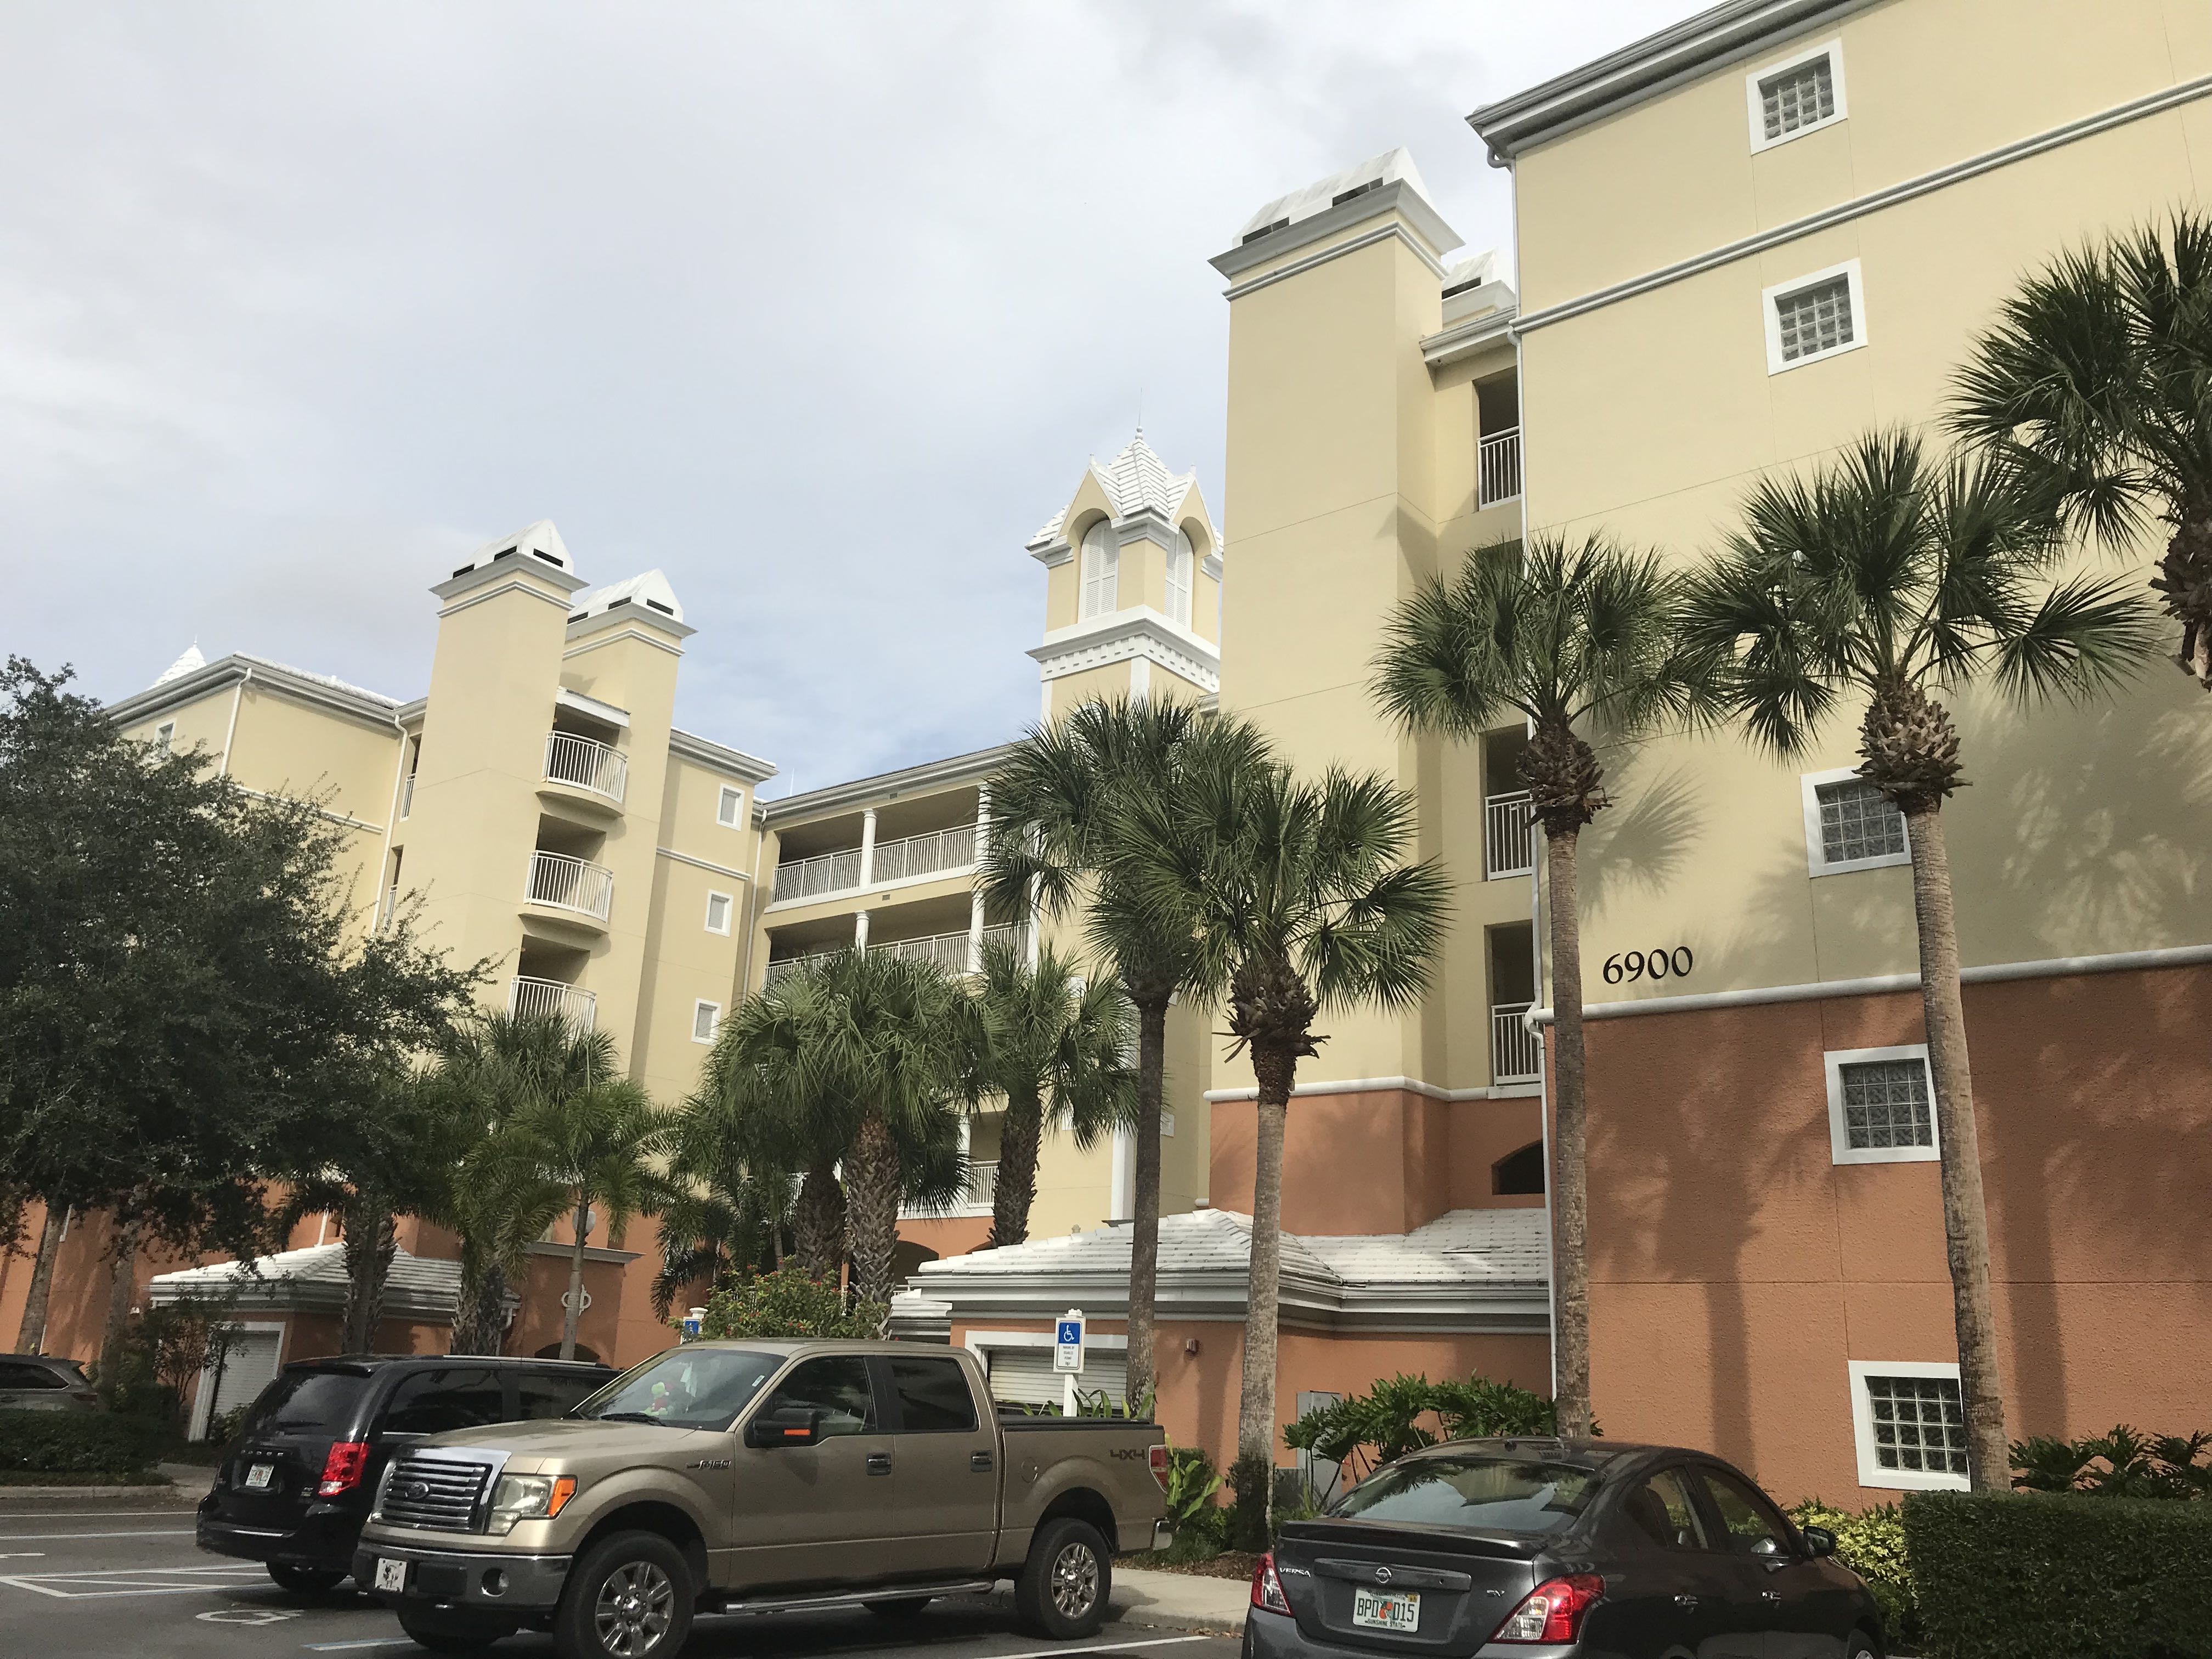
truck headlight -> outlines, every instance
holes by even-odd
[[[557,1516],[578,1489],[574,1476],[501,1475],[495,1489],[486,1530],[493,1535],[506,1535],[522,1520],[549,1519]]]

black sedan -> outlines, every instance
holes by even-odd
[[[1477,1659],[1881,1659],[1883,1634],[1878,1606],[1861,1579],[1832,1559],[1835,1540],[1819,1528],[1796,1528],[1744,1474],[1707,1454],[1680,1449],[1536,1438],[1456,1441],[1399,1459],[1348,1492],[1317,1519],[1285,1523],[1275,1549],[1256,1568],[1244,1638],[1244,1659],[1339,1659],[1379,1655],[1475,1656]]]

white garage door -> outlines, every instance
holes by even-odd
[[[222,1414],[253,1401],[277,1374],[282,1331],[276,1328],[248,1328],[234,1333],[224,1360],[219,1383],[210,1395],[208,1384],[214,1380],[212,1367],[203,1375],[200,1394],[206,1405],[195,1412],[201,1428]]]
[[[1031,1405],[1060,1405],[1064,1399],[1066,1376],[1053,1369],[1051,1346],[985,1347],[991,1389],[995,1399]],[[1126,1354],[1122,1352],[1106,1352],[1092,1347],[1086,1353],[1085,1370],[1075,1378],[1078,1389],[1086,1394],[1104,1390],[1115,1401],[1122,1401],[1127,1387]]]

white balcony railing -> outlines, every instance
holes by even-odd
[[[998,1164],[996,1161],[972,1162],[969,1164],[966,1191],[950,1211],[933,1212],[920,1206],[902,1205],[901,1215],[907,1219],[934,1219],[939,1215],[973,1216],[991,1214],[994,1206]]]
[[[1478,447],[1480,506],[1485,507],[1515,498],[1522,493],[1522,454],[1520,429],[1515,427],[1481,439]]]
[[[623,802],[626,786],[627,758],[623,752],[604,743],[556,731],[548,735],[544,764],[544,779],[591,791],[617,803]]]
[[[564,1019],[580,1035],[590,1034],[595,1023],[596,996],[593,992],[553,981],[519,975],[511,981],[509,1012],[518,1016],[554,1016]]]
[[[398,816],[401,820],[409,817],[411,812],[411,805],[416,775],[410,771],[404,780],[401,791]]]
[[[1533,868],[1534,834],[1530,811],[1531,794],[1525,791],[1489,796],[1486,800],[1485,849],[1486,879],[1529,874]]]
[[[971,935],[963,931],[900,940],[872,943],[867,947],[871,951],[887,952],[896,957],[931,960],[957,975],[970,972],[969,951]],[[827,958],[833,951],[816,951],[769,961],[765,969],[764,985],[772,984],[809,963]],[[983,941],[1000,940],[1020,947],[1026,938],[1025,929],[1018,924],[1000,924],[982,929]]]
[[[1540,1073],[1541,1043],[1540,1036],[1528,1027],[1523,1018],[1532,1004],[1522,1002],[1492,1006],[1492,1038],[1493,1081],[1498,1084],[1536,1081]]]
[[[975,859],[977,824],[970,823],[895,840],[875,842],[867,880],[871,885],[970,866]],[[782,863],[776,867],[773,902],[809,898],[858,889],[863,884],[860,849],[852,848]]]
[[[604,921],[610,915],[614,876],[608,868],[575,856],[538,850],[532,853],[526,895],[529,902],[576,911]]]

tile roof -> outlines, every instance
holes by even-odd
[[[327,1311],[342,1306],[348,1282],[343,1243],[333,1243],[258,1258],[250,1267],[237,1261],[217,1263],[156,1275],[149,1285],[149,1299],[157,1306],[185,1298],[234,1296],[240,1306],[280,1311]],[[459,1261],[422,1258],[397,1249],[386,1282],[386,1316],[450,1321],[457,1305],[462,1273]]]
[[[1196,481],[1196,470],[1174,475],[1148,443],[1139,427],[1128,444],[1103,467],[1094,458],[1089,464],[1090,473],[1098,480],[1117,520],[1149,509],[1172,521]],[[1067,510],[1064,507],[1039,530],[1027,545],[1032,550],[1051,543],[1061,534]]]

